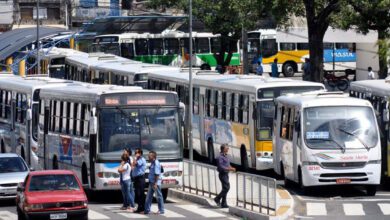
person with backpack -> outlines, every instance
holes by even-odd
[[[146,169],[146,161],[144,157],[143,158],[143,153],[142,149],[138,148],[135,151],[135,161],[134,159],[132,166],[133,164],[132,178],[134,182],[135,194],[135,198],[137,201],[138,206],[136,211],[134,212],[139,213],[140,213],[144,212],[145,198],[144,190],[145,188],[145,177],[144,177]]]
[[[149,168],[149,174],[148,178],[149,180],[149,185],[148,192],[146,197],[145,210],[144,214],[149,214],[151,210],[151,206],[153,198],[154,193],[156,193],[156,197],[158,205],[158,210],[159,210],[157,214],[164,214],[164,201],[161,189],[161,181],[162,177],[163,169],[160,163],[157,158],[157,153],[154,151],[150,151],[148,156],[151,164]]]
[[[134,202],[131,198],[130,186],[131,182],[131,167],[129,163],[129,156],[127,153],[123,153],[121,158],[122,160],[120,166],[119,165],[118,171],[120,174],[120,183],[122,192],[123,200],[123,205],[120,210],[123,210],[134,211]]]

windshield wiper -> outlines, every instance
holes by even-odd
[[[328,139],[322,138],[311,138],[306,140],[317,140],[330,141],[336,144],[340,149],[342,153],[345,153],[346,149],[346,147],[342,145],[333,139],[327,138]]]
[[[341,128],[337,128],[338,130],[347,134],[357,139],[366,149],[368,152],[370,149],[370,147],[362,140],[355,134],[351,132]]]

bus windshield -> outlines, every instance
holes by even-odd
[[[120,52],[119,43],[102,43],[100,44],[94,44],[93,47],[93,52],[102,52],[115,55],[120,56]]]
[[[178,112],[176,108],[161,107],[151,108],[144,108],[140,109],[134,108],[125,108],[117,107],[115,108],[105,108],[101,109],[100,120],[100,153],[120,152],[126,147],[133,150],[139,147],[143,149],[145,157],[150,150],[157,152],[159,158],[181,158],[181,148],[179,135]]]
[[[376,125],[374,113],[369,107],[359,106],[322,106],[320,107],[316,107],[306,108],[304,111],[304,119],[303,123],[304,131],[304,138],[306,143],[309,148],[322,149],[340,149],[344,151],[347,149],[366,148],[367,149],[375,147],[378,141],[378,133]]]

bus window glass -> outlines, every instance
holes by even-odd
[[[149,39],[149,49],[150,55],[162,55],[164,54],[163,39]]]
[[[133,43],[122,43],[121,46],[121,53],[122,57],[130,59],[133,59],[134,57],[134,48]]]
[[[257,54],[259,53],[260,49],[260,40],[258,39],[248,39],[248,53]]]
[[[220,91],[216,91],[216,100],[217,98],[216,107],[216,116],[218,119],[222,119],[222,105],[223,107],[222,92]]]
[[[233,107],[234,105],[233,121],[235,122],[239,122],[239,111],[240,95],[238,94],[234,94],[234,101],[233,99],[234,104]]]
[[[280,50],[283,51],[292,51],[296,49],[295,47],[295,43],[280,43]]]
[[[277,52],[277,46],[276,39],[264,39],[263,38],[261,47],[262,49],[262,54],[264,58],[270,57],[276,54]]]
[[[147,39],[137,39],[135,40],[135,44],[136,54],[139,55],[148,55],[148,44]]]
[[[179,48],[180,48],[178,39],[174,38],[166,38],[165,40],[164,38],[165,50],[166,54],[171,55],[175,54],[179,54]]]
[[[231,121],[231,114],[232,98],[232,94],[228,92],[226,92],[225,95],[226,96],[225,101],[225,115],[226,113],[225,119],[229,121],[230,119]]]
[[[272,140],[273,132],[273,119],[275,106],[273,101],[263,101],[257,103],[257,119],[256,124],[257,130],[256,132],[257,140]]]
[[[346,49],[351,52],[356,52],[356,44],[354,43],[336,43],[335,45],[336,49]]]
[[[309,50],[309,44],[307,43],[297,43],[297,50]]]
[[[322,149],[338,149],[342,148],[351,149],[363,149],[366,147],[370,148],[375,147],[378,142],[378,131],[375,122],[375,115],[371,108],[362,106],[357,107],[355,106],[325,106],[319,107],[306,108],[304,112],[304,138],[306,143],[309,148]]]
[[[207,38],[197,38],[196,37],[195,42],[196,53],[210,53],[210,48],[209,39]]]
[[[219,37],[215,37],[210,39],[211,43],[211,52],[214,53],[219,53],[221,46],[221,42]]]
[[[323,47],[324,50],[330,50],[328,49],[332,50],[335,48],[333,48],[334,44],[333,43],[325,42],[323,44],[324,49]]]

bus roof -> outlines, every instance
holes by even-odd
[[[293,87],[312,86],[317,86],[320,88],[325,89],[324,85],[320,83],[301,81],[283,78],[273,78],[261,76],[253,75],[230,75],[226,74],[222,75],[216,72],[208,71],[195,72],[193,77],[193,81],[194,85],[215,88],[245,92],[252,93],[256,94],[259,89],[277,87],[284,87],[289,86]],[[161,73],[150,73],[148,77],[151,79],[159,79],[163,81],[173,82],[177,83],[188,84],[189,80],[189,75],[188,71],[182,71],[169,74],[169,75]]]
[[[309,92],[298,94],[289,94],[278,97],[276,100],[277,103],[282,103],[287,105],[296,106],[300,108],[312,107],[331,106],[371,106],[371,104],[366,100],[359,99],[348,96],[348,94],[340,92],[324,92],[312,91],[314,92]]]
[[[386,96],[390,96],[390,82],[382,79],[383,80],[367,80],[351,82],[350,86],[350,90],[353,91],[365,93],[370,93],[373,95],[382,97]]]
[[[15,91],[28,94],[32,94],[33,93],[35,89],[40,89],[50,87],[56,87],[73,83],[73,81],[66,80],[46,77],[22,77],[16,76],[14,77],[1,77],[0,80],[0,88],[3,89],[11,91]]]
[[[129,76],[137,74],[153,72],[160,72],[168,74],[171,72],[180,70],[180,68],[176,67],[159,65],[157,64],[149,64],[136,61],[128,60],[122,60],[120,61],[111,61],[113,62],[108,61],[102,64],[92,67],[92,69],[102,71],[114,72],[116,74],[127,76]]]
[[[46,48],[41,50],[39,54],[40,54],[40,59],[47,59],[60,58],[75,55],[82,55],[86,53],[79,51],[67,48],[60,48],[54,47],[52,48]],[[36,57],[36,53],[32,53],[31,56]]]
[[[68,63],[86,68],[90,68],[90,67],[99,65],[106,62],[118,61],[122,61],[124,62],[128,61],[128,59],[118,56],[109,54],[101,53],[84,53],[80,54],[70,55],[66,57],[66,63]]]
[[[167,30],[165,31],[157,34],[153,33],[133,33],[113,34],[109,34],[96,36],[95,39],[97,38],[110,37],[118,37],[122,39],[125,38],[131,38],[135,39],[140,38],[187,38],[189,37],[189,33],[182,32],[180,31]],[[193,32],[193,37],[196,38],[218,37],[220,35],[216,35],[210,32]]]

